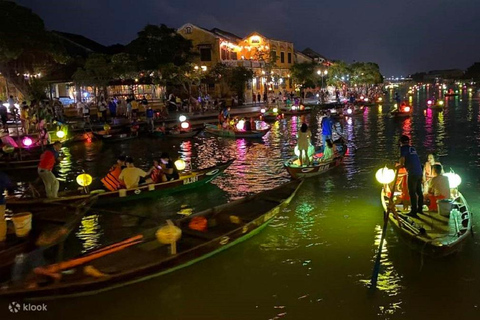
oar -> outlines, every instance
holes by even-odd
[[[382,231],[382,234],[378,250],[370,284],[371,284],[370,288],[376,288],[381,261],[381,256],[384,240],[386,236],[387,228],[388,221],[391,208],[392,208],[394,195],[397,182],[397,178],[399,170],[396,170],[395,177],[393,182],[393,186],[391,189],[391,193],[387,207],[387,209],[384,215],[384,223]]]

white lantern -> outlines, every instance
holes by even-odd
[[[379,169],[376,173],[375,178],[376,176],[377,181],[383,184],[388,184],[392,182],[395,178],[395,173],[393,169],[389,169],[386,167]]]
[[[273,113],[277,113],[278,112],[278,108],[274,107],[276,108],[273,108],[272,112],[273,110]]]
[[[179,116],[179,121],[181,122],[185,122],[187,120],[186,116],[182,115]]]
[[[244,128],[245,121],[243,120],[239,120],[237,124],[236,125],[237,130],[238,130],[242,131]]]
[[[182,171],[185,169],[186,165],[185,161],[181,159],[180,159],[176,161],[175,162],[174,164],[177,169],[177,170]]]
[[[453,172],[450,172],[445,174],[446,177],[447,175],[449,182],[450,188],[455,189],[460,185],[462,181],[460,176],[457,174]]]

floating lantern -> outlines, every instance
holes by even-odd
[[[83,187],[85,187],[89,186],[92,182],[93,180],[91,175],[84,173],[79,175],[78,175],[76,179],[77,184],[78,184]]]
[[[22,141],[22,142],[24,146],[29,147],[33,144],[33,140],[29,137],[25,137]]]
[[[244,127],[245,121],[243,120],[238,120],[240,121],[236,124],[236,128],[241,131],[242,129],[243,131]]]
[[[186,164],[184,160],[180,159],[176,161],[175,160],[175,164],[174,162],[176,168],[178,169],[176,170],[182,171],[186,168]]]
[[[181,124],[181,128],[184,129],[188,129],[190,126],[191,125],[187,122],[182,122]]]
[[[65,137],[65,132],[61,130],[60,130],[56,132],[56,136],[61,139]]]
[[[182,115],[179,116],[179,121],[181,122],[185,122],[187,120],[186,116]]]
[[[6,153],[11,153],[13,152],[15,148],[11,145],[9,144],[7,144],[2,147],[2,151]]]
[[[109,131],[111,128],[112,127],[108,124],[106,124],[103,126],[104,130],[105,131]]]
[[[388,169],[385,165],[385,167],[378,170],[375,175],[377,181],[383,184],[388,184],[392,182],[394,180],[395,176],[395,171],[392,169]]]
[[[462,181],[460,176],[457,174],[453,172],[450,172],[445,174],[446,177],[447,175],[449,182],[450,188],[455,189],[460,185]]]
[[[279,112],[278,111],[278,108],[275,107],[275,109],[274,107],[272,111],[275,113]]]
[[[262,114],[266,112],[267,111],[263,108],[260,110]]]

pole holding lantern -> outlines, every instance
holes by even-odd
[[[88,186],[92,183],[93,179],[92,176],[84,172],[84,173],[81,174],[77,176],[76,181],[83,189],[85,193],[89,193]]]

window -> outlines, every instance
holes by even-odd
[[[227,60],[228,58],[228,51],[225,49],[221,49],[221,60]]]
[[[200,51],[200,60],[203,61],[212,61],[211,54],[211,49],[207,48],[201,48]]]
[[[285,61],[285,53],[283,52],[281,52],[280,61],[282,63],[286,62]]]
[[[185,28],[185,33],[187,34],[191,34],[192,32],[192,27],[189,26]]]
[[[276,61],[277,58],[276,51],[271,51],[271,53],[272,61]]]
[[[230,52],[230,59],[233,60],[238,60],[237,56],[237,52]]]
[[[292,54],[290,53],[288,53],[288,64],[291,64],[292,62]]]

